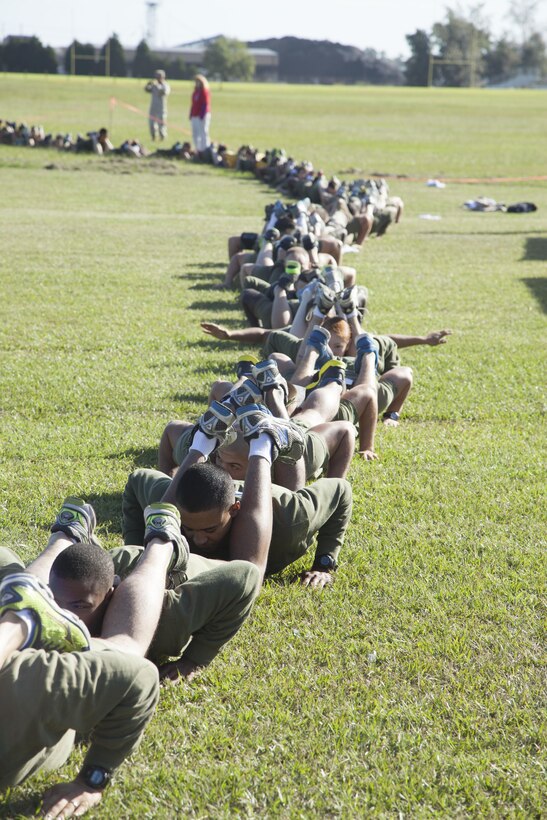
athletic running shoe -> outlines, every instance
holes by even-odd
[[[6,575],[0,584],[0,615],[6,612],[13,612],[24,621],[27,627],[28,635],[21,649],[32,648],[63,652],[86,651],[90,649],[90,635],[86,627],[78,617],[58,606],[48,586],[30,573],[21,572]]]
[[[335,302],[336,296],[334,292],[329,288],[322,284],[320,284],[317,289],[315,297],[315,305],[322,314],[326,316],[329,312]]]
[[[212,401],[208,409],[200,418],[197,425],[200,431],[210,438],[217,438],[220,445],[234,442],[236,436],[235,432],[231,430],[235,417],[231,409],[218,401]]]
[[[252,354],[246,354],[241,357],[237,363],[236,368],[236,373],[238,378],[244,377],[250,377],[252,374],[252,366],[258,362],[258,357]]]
[[[298,243],[296,236],[292,235],[285,235],[278,241],[277,247],[283,250],[287,251],[296,246]]]
[[[330,337],[330,332],[325,328],[317,325],[312,331],[309,336],[306,343],[319,353],[317,363],[319,367],[331,360],[334,356],[328,344]]]
[[[279,372],[277,364],[274,360],[268,359],[253,365],[252,375],[255,382],[263,394],[278,387],[283,390],[285,402],[288,396],[288,387],[286,379]]]
[[[92,506],[79,497],[67,497],[64,501],[62,506],[51,528],[51,533],[62,532],[77,543],[92,543],[100,546],[99,542],[94,536],[94,532],[96,524],[96,517]]]
[[[264,405],[257,404],[239,408],[237,412],[237,420],[246,441],[256,438],[262,433],[266,433],[271,438],[273,445],[274,457],[283,462],[293,464],[299,460],[304,450],[304,437],[302,429],[291,421],[274,417]]]
[[[312,382],[307,385],[306,390],[307,394],[318,388],[322,387],[331,382],[335,382],[341,386],[342,390],[345,388],[345,379],[346,365],[342,360],[336,359],[331,359],[320,368]]]
[[[221,400],[222,405],[230,409],[234,414],[238,407],[244,406],[248,404],[253,404],[262,401],[262,392],[251,379],[247,378],[242,383],[237,386],[232,388]]]
[[[169,571],[184,571],[187,566],[189,555],[189,549],[188,544],[180,529],[180,515],[177,507],[169,503],[158,502],[145,507],[144,514],[145,524],[144,547],[153,539],[157,538],[165,542],[171,542],[173,546],[173,557],[169,567]]]
[[[347,316],[356,312],[358,307],[357,300],[357,290],[355,286],[344,289],[338,296],[337,303],[341,310],[342,314]]]
[[[356,375],[359,373],[364,354],[374,353],[375,357],[375,372],[377,372],[379,353],[379,345],[375,338],[366,332],[357,337],[356,346],[357,353],[354,366]]]
[[[300,263],[296,262],[288,262],[284,271],[276,282],[272,286],[272,297],[273,295],[273,288],[277,286],[283,288],[288,291],[294,291],[296,282],[301,271]]]
[[[274,228],[269,228],[264,234],[264,239],[269,242],[274,242],[280,239],[280,233],[278,229]]]
[[[312,234],[305,234],[302,239],[302,246],[306,251],[310,251],[318,247],[318,241],[316,237]]]
[[[344,288],[344,283],[343,274],[337,266],[327,265],[321,269],[321,276],[325,286],[338,295]]]

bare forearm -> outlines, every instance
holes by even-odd
[[[223,326],[208,322],[202,322],[201,327],[204,332],[220,340],[227,340],[239,342],[258,343],[262,343],[270,332],[269,329],[256,327],[242,328],[230,330]]]
[[[395,341],[398,347],[401,348],[418,345],[439,346],[437,345],[445,344],[447,340],[446,337],[452,334],[452,331],[448,329],[442,329],[442,330],[430,332],[421,336],[415,336],[397,335],[389,334],[389,338]]]
[[[253,327],[242,328],[229,331],[229,340],[236,341],[254,343],[262,343],[269,334],[270,330],[265,328]]]
[[[427,344],[426,336],[410,336],[395,334],[388,334],[389,338],[390,338],[396,343],[399,348],[403,348],[413,346]]]

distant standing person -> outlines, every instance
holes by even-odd
[[[201,152],[205,151],[210,144],[209,137],[209,129],[211,117],[211,98],[209,86],[207,79],[201,74],[195,75],[195,85],[191,100],[190,117],[192,128],[193,140],[196,151]]]
[[[151,99],[149,111],[149,126],[152,139],[154,141],[157,134],[162,141],[167,135],[167,97],[170,93],[170,86],[166,82],[166,75],[164,70],[157,70],[155,73],[155,79],[148,82],[145,87],[145,91],[151,94]]]

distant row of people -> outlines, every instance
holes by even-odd
[[[0,120],[0,144],[18,146],[53,148],[63,151],[90,153],[101,155],[110,153],[140,157],[148,156],[148,151],[138,140],[131,138],[124,140],[119,147],[115,148],[109,137],[108,129],[103,127],[85,134],[77,134],[75,139],[70,133],[53,135],[51,132],[46,134],[42,125],[29,127],[23,123],[18,125],[14,122]]]

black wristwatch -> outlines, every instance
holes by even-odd
[[[328,554],[324,554],[316,557],[314,564],[314,569],[326,572],[331,572],[337,569],[337,565],[336,561],[332,556]]]
[[[111,778],[111,772],[101,766],[91,765],[87,765],[82,768],[79,774],[79,776],[88,787],[95,790],[103,790],[108,784]]]
[[[383,420],[390,420],[399,421],[400,417],[399,413],[395,411],[390,411],[392,412],[385,412],[383,415]]]

